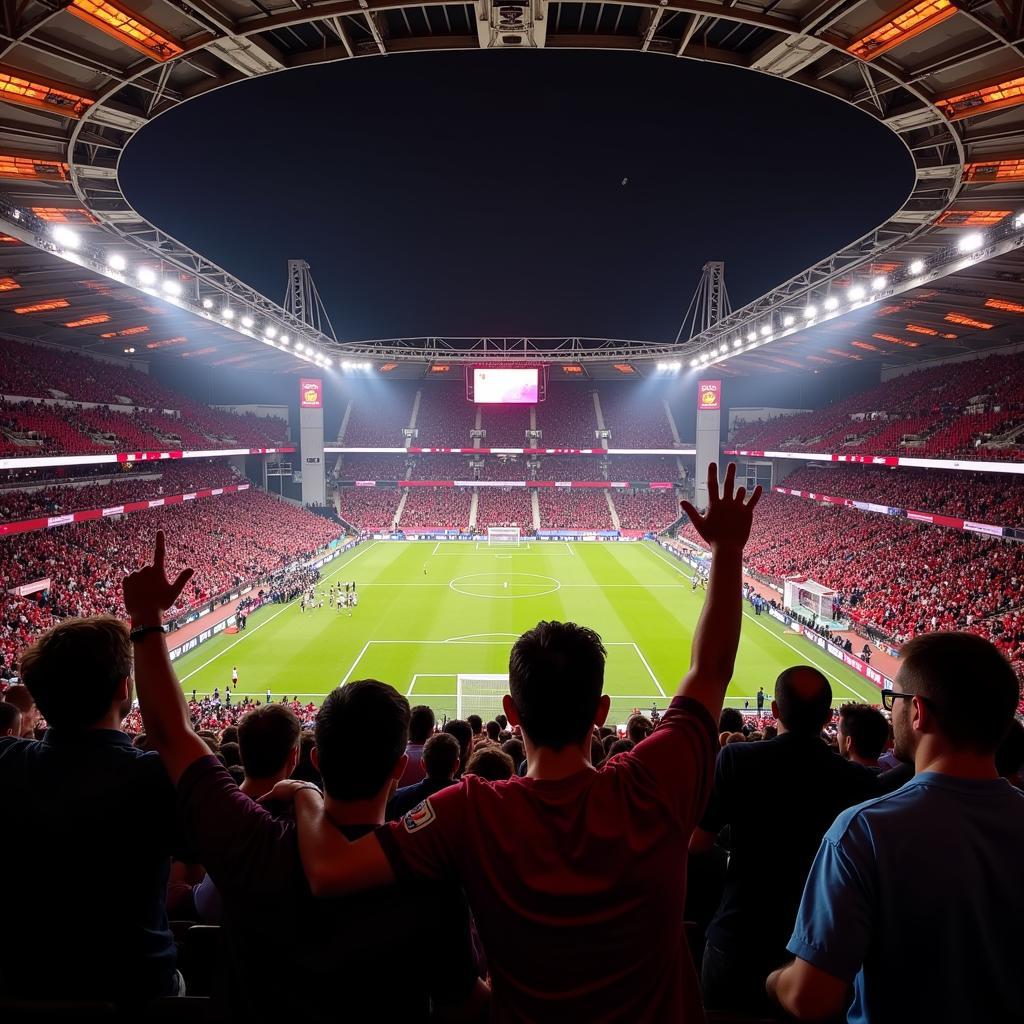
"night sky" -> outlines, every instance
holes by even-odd
[[[651,55],[542,51],[400,55],[289,71],[220,90],[171,110],[139,134],[126,151],[120,172],[128,199],[147,217],[279,302],[284,295],[287,258],[307,258],[341,340],[410,335],[586,335],[660,340],[674,338],[705,260],[723,259],[734,308],[873,227],[902,203],[912,183],[912,166],[902,146],[886,128],[840,102],[799,86],[745,71]]]

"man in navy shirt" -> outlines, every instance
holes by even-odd
[[[1021,1020],[1024,1009],[1024,934],[1020,926],[1024,911],[1024,795],[998,776],[994,755],[1012,723],[1021,690],[1012,668],[991,643],[971,633],[925,633],[905,646],[893,690],[883,692],[883,705],[891,711],[897,757],[915,762],[916,776],[899,790],[842,812],[826,833],[809,876],[788,949],[797,959],[768,977],[767,989],[793,1017],[818,1020],[847,1009],[850,1024],[915,1021],[942,1022]]]
[[[437,733],[428,738],[422,749],[422,764],[427,774],[421,781],[398,789],[388,803],[386,817],[388,821],[397,820],[429,797],[443,789],[454,784],[454,775],[459,770],[461,748],[455,737],[445,733]]]
[[[119,727],[132,701],[132,655],[127,626],[114,618],[68,619],[42,635],[21,657],[21,676],[49,727],[42,741],[0,737],[0,784],[7,827],[0,842],[0,876],[6,879],[3,916],[7,932],[0,964],[0,994],[17,998],[95,1000],[135,1006],[180,991],[175,948],[165,912],[165,896],[175,829],[174,793],[158,755],[137,750]]]

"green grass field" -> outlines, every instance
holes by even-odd
[[[688,664],[693,631],[705,594],[690,591],[689,570],[652,544],[533,542],[518,548],[488,548],[486,543],[367,542],[327,566],[322,584],[352,578],[358,583],[359,605],[350,615],[328,607],[302,613],[297,603],[269,606],[252,615],[244,633],[219,636],[174,663],[185,690],[203,695],[230,684],[232,665],[238,668],[239,684],[234,697],[286,696],[316,701],[340,683],[369,675],[389,682],[416,703],[426,703],[450,717],[456,712],[457,674],[507,674],[508,653],[514,638],[541,619],[573,620],[597,629],[608,648],[606,690],[613,698],[612,720],[622,722],[634,708],[665,707]],[[830,677],[836,702],[879,699],[874,686],[765,615],[756,618],[745,604],[741,646],[727,702],[741,709],[762,684],[770,695],[773,681],[782,668],[802,661],[815,664]]]

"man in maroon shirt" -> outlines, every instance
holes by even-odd
[[[528,776],[492,783],[471,776],[429,798],[402,818],[351,844],[331,826],[318,793],[283,782],[274,796],[294,795],[302,858],[312,891],[319,896],[340,895],[409,878],[456,879],[466,891],[488,957],[493,987],[492,1019],[503,1021],[600,1021],[661,1022],[702,1020],[701,996],[682,928],[687,844],[710,791],[718,745],[716,722],[732,672],[740,632],[742,553],[761,488],[746,503],[743,487],[734,493],[735,466],[729,465],[721,495],[715,464],[708,473],[710,504],[705,516],[684,501],[682,507],[713,552],[709,591],[692,643],[691,666],[658,728],[630,752],[612,758],[596,771],[590,763],[591,734],[607,717],[610,699],[602,694],[605,651],[597,634],[574,624],[542,623],[516,641],[510,659],[510,691],[504,706],[510,723],[521,727],[528,754]]]

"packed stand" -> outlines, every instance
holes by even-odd
[[[541,529],[610,530],[613,526],[604,489],[543,488],[538,490]]]
[[[416,424],[418,432],[414,445],[422,447],[466,447],[475,446],[469,432],[474,428],[478,407],[468,401],[463,384],[437,383],[427,383],[420,390],[420,401]]]
[[[401,529],[432,527],[438,527],[452,529],[463,529],[468,528],[472,494],[470,488],[442,487],[413,487],[408,490],[408,496],[400,518],[399,525]]]
[[[531,492],[524,488],[504,489],[487,487],[478,489],[476,517],[476,528],[483,532],[489,527],[519,527],[523,533],[533,530],[533,517]]]
[[[146,511],[0,539],[0,665],[9,668],[17,652],[41,629],[64,617],[120,612],[119,583],[125,572],[142,561],[157,529],[164,529],[175,536],[167,555],[174,564],[190,564],[196,571],[176,605],[168,611],[169,622],[245,581],[254,581],[305,554],[311,554],[339,536],[338,528],[301,508],[254,490]],[[47,578],[52,582],[45,592],[21,599],[8,593],[11,588]]]
[[[402,430],[410,425],[413,401],[413,394],[408,387],[396,382],[389,382],[372,388],[368,386],[352,396],[348,421],[341,441],[346,446],[361,447],[401,447],[406,443]]]
[[[616,489],[611,493],[622,530],[641,530],[649,532],[657,532],[672,524],[679,518],[680,510],[673,490],[630,490]]]
[[[0,522],[5,522],[114,506],[128,502],[186,493],[238,483],[242,480],[225,462],[208,460],[191,460],[181,463],[161,462],[128,471],[106,467],[104,472],[112,477],[108,482],[75,484],[53,482],[42,485],[35,484],[18,488],[0,488]]]
[[[824,409],[750,422],[737,421],[729,442],[742,449],[893,454],[944,457],[967,454],[986,459],[1008,459],[1020,454],[1016,444],[1006,447],[981,447],[1024,421],[1024,355],[996,355],[951,366],[942,365],[896,377],[868,391],[848,397]]]
[[[530,428],[530,405],[484,405],[481,426],[486,432],[486,447],[529,447],[534,446],[527,441],[526,433]]]
[[[361,529],[372,532],[392,529],[401,497],[403,492],[396,488],[358,487],[343,487],[338,489],[338,513],[344,520]]]
[[[341,464],[334,475],[339,479],[388,481],[405,479],[410,461],[410,457],[399,454],[390,455],[348,454],[342,457]]]
[[[605,426],[611,433],[610,448],[672,448],[673,440],[666,408],[661,396],[653,396],[644,388],[628,384],[603,388],[599,393],[600,403]]]
[[[547,400],[537,405],[537,427],[542,433],[542,439],[538,447],[553,448],[594,448],[597,443],[595,435],[597,424],[592,388],[574,385],[556,386],[550,388]]]
[[[781,481],[781,485],[789,488],[905,509],[935,513],[988,523],[1013,526],[1024,524],[1024,486],[1015,474],[986,474],[924,469],[847,466],[825,469],[812,466],[798,470]]]

